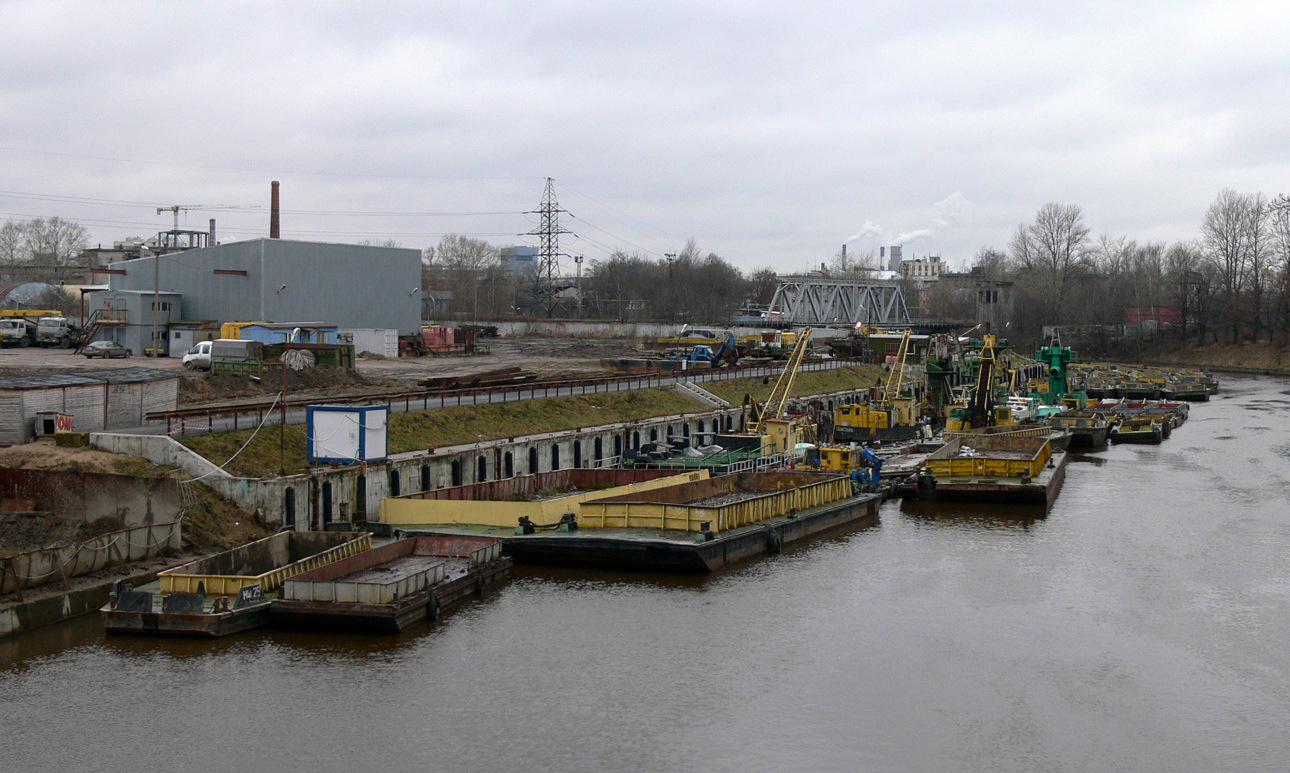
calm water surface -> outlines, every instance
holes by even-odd
[[[7,771],[312,771],[383,770],[557,771],[1290,770],[1290,562],[1290,382],[1228,377],[1218,399],[1193,406],[1192,418],[1161,446],[1120,446],[1073,460],[1061,495],[1046,518],[1034,511],[887,503],[879,525],[698,580],[523,569],[500,592],[466,606],[439,624],[387,639],[256,632],[214,642],[106,638],[93,618],[0,644],[0,769]]]

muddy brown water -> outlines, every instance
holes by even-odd
[[[1161,446],[1120,446],[1074,458],[1052,511],[888,502],[879,526],[838,536],[703,579],[519,568],[509,584],[438,623],[388,638],[254,632],[214,642],[106,638],[90,618],[0,644],[0,710],[4,771],[472,770],[635,771],[937,771],[1290,770],[1290,473],[1290,381],[1228,377],[1217,400],[1194,406],[1191,419]]]

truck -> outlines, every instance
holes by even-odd
[[[27,318],[21,317],[0,318],[0,345],[7,347],[13,346],[26,347],[36,342],[36,323]]]
[[[48,316],[40,318],[36,325],[36,343],[43,347],[71,348],[79,344],[83,336],[80,328],[61,316]]]

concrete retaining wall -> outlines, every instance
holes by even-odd
[[[114,532],[77,543],[23,553],[0,560],[0,595],[88,574],[114,564],[120,565],[153,557],[166,550],[179,550],[181,546],[181,518],[171,522],[145,525]]]
[[[141,456],[160,464],[177,466],[268,524],[287,525],[296,530],[324,530],[329,522],[377,520],[383,498],[574,467],[597,467],[649,442],[667,442],[669,438],[689,438],[696,445],[700,437],[739,429],[740,408],[728,408],[664,417],[399,454],[382,463],[359,466],[318,467],[307,473],[272,479],[235,478],[167,436],[152,436],[91,433],[90,444],[105,450]],[[836,395],[816,396],[831,410],[834,401],[852,399],[849,392]]]
[[[34,500],[36,509],[50,512],[67,521],[89,523],[105,517],[119,519],[123,528],[176,520],[183,507],[176,481],[166,478],[140,478],[126,475],[6,468],[0,468],[0,490],[6,498]]]

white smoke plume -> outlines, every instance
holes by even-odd
[[[870,220],[866,219],[864,226],[858,233],[846,240],[848,243],[866,237],[872,237],[881,243],[891,245],[902,245],[919,240],[932,238],[952,227],[968,220],[974,205],[960,192],[956,191],[932,206],[936,212],[930,226],[903,232],[890,239],[885,238],[883,229]]]
[[[853,242],[866,237],[880,237],[882,232],[881,227],[877,224],[866,218],[864,225],[859,231],[844,241],[847,243]]]

